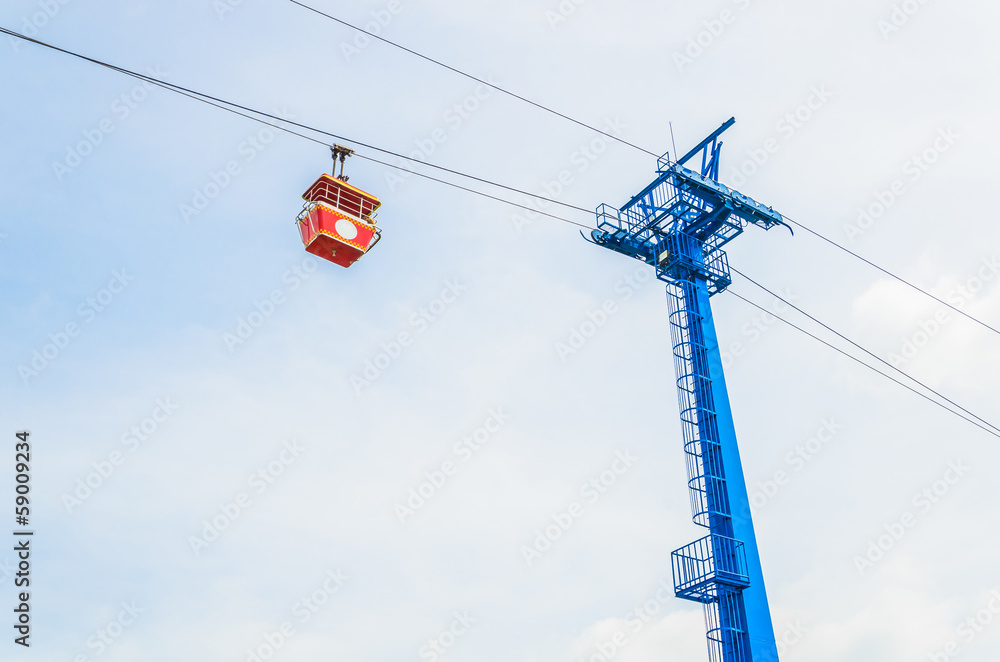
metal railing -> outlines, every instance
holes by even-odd
[[[672,552],[671,559],[674,579],[675,593],[678,597],[703,602],[714,602],[725,589],[739,590],[750,586],[743,541],[712,534]]]

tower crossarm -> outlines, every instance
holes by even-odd
[[[590,235],[594,242],[615,251],[641,260],[657,268],[657,277],[667,282],[672,282],[689,274],[699,274],[707,280],[711,294],[723,291],[731,281],[727,262],[722,247],[737,236],[750,224],[766,229],[785,224],[778,212],[722,184],[675,163],[666,167],[653,182],[619,209],[603,204],[598,210],[598,226]]]

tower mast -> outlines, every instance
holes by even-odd
[[[693,522],[709,530],[706,536],[671,553],[671,561],[676,597],[704,604],[710,662],[777,662],[777,651],[749,503],[709,297],[725,290],[732,283],[724,246],[751,224],[767,229],[784,224],[781,214],[718,182],[721,134],[736,122],[731,118],[676,162],[660,157],[656,179],[619,209],[602,204],[597,210],[597,228],[591,232],[593,243],[640,260],[655,268],[657,278],[667,283],[669,318]],[[700,170],[688,170],[684,164],[701,155]]]

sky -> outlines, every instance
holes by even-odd
[[[671,597],[670,553],[705,534],[690,521],[663,285],[641,264],[583,242],[575,226],[405,173],[355,157],[346,164],[351,183],[381,198],[382,242],[348,270],[308,255],[293,224],[303,192],[331,164],[325,147],[59,53],[3,37],[0,42],[0,265],[3,343],[0,347],[3,530],[14,531],[16,431],[30,430],[31,648],[14,644],[16,552],[0,545],[3,659],[17,661],[477,660],[662,662],[707,660],[701,607]],[[314,6],[658,154],[688,148],[732,116],[738,121],[725,133],[720,180],[995,327],[1000,327],[1000,234],[992,204],[1000,55],[995,36],[1000,6],[974,0],[805,3],[787,0],[458,2],[402,0],[343,3],[315,0]],[[1000,575],[996,568],[999,440],[724,292],[712,299],[782,661],[991,660],[1000,653]],[[655,178],[654,157],[346,28],[284,0],[154,1],[8,0],[0,11],[0,25],[83,54],[334,133],[348,146],[364,142],[587,209],[621,205]],[[751,228],[728,247],[730,264],[986,420],[997,421],[999,335],[805,232]],[[814,331],[808,320],[736,275],[732,291]],[[537,210],[533,198],[462,180],[464,184]],[[546,210],[590,226],[593,215],[549,206]]]

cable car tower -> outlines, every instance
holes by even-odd
[[[736,122],[732,118],[680,159],[658,158],[657,178],[618,210],[604,204],[597,209],[597,228],[591,232],[593,243],[648,263],[667,284],[669,318],[693,522],[708,529],[708,535],[671,553],[675,596],[704,604],[710,662],[777,662],[777,651],[736,436],[709,298],[732,284],[724,246],[751,224],[765,229],[784,224],[780,214],[719,183],[720,135]],[[700,173],[683,166],[701,153]]]

